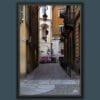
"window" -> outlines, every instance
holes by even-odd
[[[62,33],[64,28],[64,25],[62,24],[60,25],[59,26],[59,33]]]
[[[58,18],[62,12],[63,14],[65,10],[63,9],[58,9]]]

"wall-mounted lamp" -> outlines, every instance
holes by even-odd
[[[43,18],[44,21],[46,21],[48,16],[46,15],[48,14],[44,13]]]
[[[49,9],[45,6],[43,6],[43,20],[46,21],[48,16],[47,17],[46,10]]]

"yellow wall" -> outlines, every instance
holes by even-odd
[[[57,35],[58,34],[59,35],[60,34],[59,31],[58,25],[61,24],[63,24],[63,19],[59,17],[61,16],[58,16],[58,9],[64,8],[64,6],[53,6],[53,21],[52,19],[53,23],[53,36]]]
[[[26,28],[27,30],[25,23],[25,6],[23,6],[24,11],[24,15],[23,19],[24,19],[23,23],[20,24],[20,34],[19,32],[20,36],[19,34],[20,40],[20,73],[21,75],[25,75],[26,73],[26,41],[22,40],[25,38],[27,38],[27,32]]]

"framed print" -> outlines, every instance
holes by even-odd
[[[82,12],[82,3],[77,3],[55,4],[49,4],[23,3],[17,3],[17,48],[18,46],[17,53],[17,63],[18,61],[17,70],[17,92],[16,90],[17,97],[81,97],[82,95],[82,78],[83,74],[82,61]]]

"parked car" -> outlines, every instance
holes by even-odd
[[[50,63],[51,61],[51,57],[49,56],[41,56],[40,59],[40,63]]]

